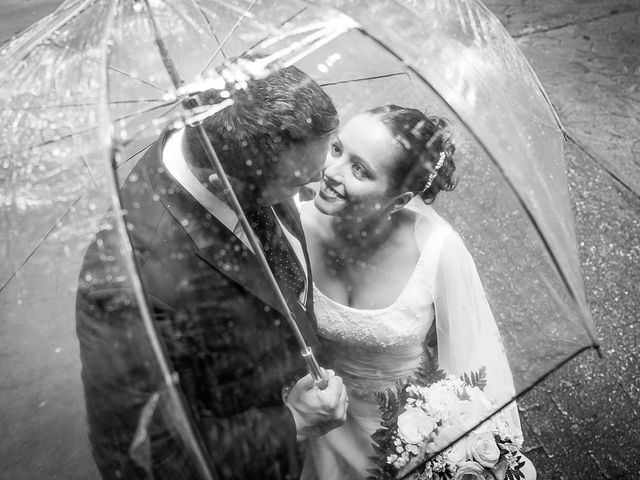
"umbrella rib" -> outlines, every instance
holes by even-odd
[[[0,159],[4,159],[9,157],[34,150],[40,147],[46,146],[60,141],[65,140],[74,136],[86,133],[98,127],[92,126],[64,135],[60,136],[60,137],[33,145],[28,146],[23,149],[10,152],[4,155],[0,156]]]
[[[220,41],[217,35],[214,30],[213,26],[209,17],[205,11],[200,3],[200,0],[193,0],[208,26],[211,33],[218,45],[220,45]],[[221,47],[220,52],[226,61],[228,57]]]
[[[451,105],[429,81],[419,72],[414,68],[398,53],[361,26],[358,26],[359,30],[382,48],[388,52],[405,65],[405,68],[414,74],[430,87],[435,94],[448,106],[450,110],[472,135],[490,160],[499,171],[510,189],[514,192],[514,196],[533,226],[540,240],[544,245],[548,252],[557,273],[567,288],[574,301],[582,313],[581,318],[585,320],[588,314],[582,307],[582,302],[579,301],[578,296],[568,279],[561,268],[555,255],[539,227],[531,211],[519,195],[515,186],[502,167],[492,156],[487,146],[467,122],[462,119]],[[592,342],[593,346],[597,346],[598,344],[595,334],[584,320],[583,326],[587,332]]]
[[[172,108],[175,107],[175,100],[170,100],[172,101],[167,101],[159,105],[155,105],[149,108],[138,110],[134,112],[131,112],[121,117],[116,118],[114,122],[118,122],[124,120],[130,119],[130,118],[154,111],[155,110],[174,104]]]
[[[301,9],[289,17],[284,20],[279,24],[277,28],[281,28],[282,27],[293,20],[299,16],[309,8],[306,6]],[[269,39],[269,36],[264,37],[247,48],[238,56],[241,57],[249,52],[264,42]],[[219,43],[217,36],[213,35]],[[290,32],[285,36],[290,36],[291,34]],[[227,58],[225,55],[225,59]]]
[[[223,0],[209,0],[212,2],[224,7],[229,10],[239,14],[243,15],[247,12],[241,8],[234,6],[227,2]],[[244,2],[251,5],[247,6],[250,8],[257,2],[250,0],[248,0]],[[251,16],[253,16],[252,13]]]
[[[162,92],[166,92],[166,89],[165,89],[146,80],[132,76],[132,75],[112,65],[108,65],[107,68],[120,74],[125,76],[130,79],[141,83]],[[51,44],[59,48],[77,53],[84,53],[72,47],[61,45],[56,42],[51,42]],[[93,57],[89,56],[85,56],[84,58],[99,64],[100,62],[99,60]]]
[[[353,83],[363,81],[374,80],[388,78],[394,76],[399,76],[403,75],[408,76],[407,72],[396,72],[394,73],[384,74],[358,78],[352,79],[341,80],[333,82],[322,83],[319,85],[323,87],[339,85],[350,83]]]
[[[98,187],[98,184],[84,155],[80,157],[95,187]]]
[[[300,10],[286,19],[278,25],[279,29],[300,15],[305,11],[306,11],[308,7],[306,6]],[[255,43],[244,51],[241,55],[242,56],[267,40],[270,37],[265,37]]]
[[[624,179],[620,173],[615,171],[615,169],[611,165],[606,163],[592,153],[583,145],[579,142],[570,134],[566,133],[567,139],[572,143],[583,153],[600,167],[616,181],[637,197],[640,197],[640,184],[634,182],[632,178]]]
[[[292,21],[294,19],[299,16],[308,9],[308,6],[304,6],[303,8],[294,14],[289,17],[279,24],[279,27],[281,27]]]
[[[343,34],[345,31],[332,31],[334,32],[329,31],[324,37],[317,40],[311,43],[309,47],[284,63],[284,67],[288,67],[293,65],[307,56],[333,40]],[[310,35],[311,37],[314,35]]]
[[[95,103],[73,103],[69,104],[61,104],[39,105],[32,105],[25,107],[14,107],[12,106],[6,107],[13,110],[30,110],[54,108],[67,108],[90,107],[95,107]],[[130,100],[112,101],[108,103],[111,105],[129,104],[146,103],[150,103],[165,102],[161,99],[143,99],[141,100]]]
[[[318,31],[323,29],[327,29],[328,22],[324,21],[316,21],[315,23],[311,23],[291,30],[281,32],[279,36],[272,38],[268,38],[261,42],[269,46],[288,37],[304,34],[309,32]]]
[[[298,44],[306,45],[317,39],[322,37],[322,35],[335,29],[335,22],[324,20],[326,21],[317,21],[292,30],[282,31],[276,36],[268,37],[262,40],[252,48],[259,47],[266,48],[271,46],[286,39],[297,35],[308,34],[308,35],[298,42],[293,42],[293,44],[286,48],[283,48],[282,51],[289,50],[294,51],[298,48]],[[251,50],[246,51],[248,54]]]
[[[177,16],[178,16],[188,24],[195,30],[193,31],[197,31],[199,27],[198,26],[195,22],[193,22],[195,21],[182,11],[178,9],[174,3],[170,2],[165,2],[168,8],[175,12]]]
[[[118,165],[116,165],[116,169],[120,168],[126,164],[131,160],[142,152],[149,148],[155,141],[155,140],[143,147],[139,149],[139,150],[132,154]]]
[[[68,214],[72,211],[75,206],[83,195],[84,194],[80,194],[73,202],[69,208],[59,217],[44,235],[36,245],[26,257],[19,265],[4,283],[0,288],[0,294],[7,287],[10,282],[44,243],[51,234]]]
[[[282,59],[288,55],[293,53],[294,57],[282,62],[281,66],[287,68],[344,33],[355,26],[353,22],[341,24],[335,21],[327,22],[326,21],[315,24],[311,27],[302,29],[299,31],[313,31],[300,40],[280,49],[280,50],[260,59],[260,61],[266,65]],[[282,36],[271,40],[270,44],[280,41],[293,34],[289,32],[285,32]],[[305,50],[299,51],[305,46]]]
[[[34,149],[55,143],[67,139],[76,135],[83,134],[95,129],[99,127],[97,125],[75,131],[52,140],[48,140],[35,145],[31,145],[21,150],[13,151],[1,156],[0,159],[4,159],[18,154],[34,150]],[[150,108],[133,112],[122,117],[117,118],[114,123],[118,121],[125,120],[137,115],[141,115],[172,104],[173,100],[160,105],[156,105]]]
[[[145,128],[140,130],[134,135],[130,138],[125,141],[121,141],[120,145],[126,146],[139,137],[153,128],[156,128],[156,126],[152,124]],[[150,144],[142,149],[136,152],[117,166],[118,168],[123,165],[130,161],[133,157],[152,144]],[[172,111],[176,109],[178,105],[174,105],[173,107],[165,112],[165,115]],[[181,117],[177,115],[176,119],[181,119]]]
[[[236,23],[231,29],[207,62],[201,72],[201,74],[208,69],[215,58],[218,54],[223,48],[230,39],[233,34],[241,24],[244,20],[246,18],[251,15],[250,11],[257,2],[259,0],[253,0],[253,1],[241,15],[241,16]]]
[[[315,32],[311,33],[298,42],[285,47],[261,60],[268,63],[282,59],[285,56],[296,51],[300,45],[312,45],[313,47],[314,42],[320,42],[324,40],[329,36],[325,34],[329,29],[325,27],[324,28],[320,27]],[[281,38],[287,38],[285,36]]]

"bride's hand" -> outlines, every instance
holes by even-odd
[[[335,375],[333,371],[322,369],[322,373],[328,380],[328,386],[324,389],[317,388],[313,379],[309,374],[299,380],[291,390],[286,401],[287,405],[291,411],[295,421],[298,441],[313,437],[322,435],[343,424],[346,419],[346,415],[348,403],[346,390],[341,378]]]

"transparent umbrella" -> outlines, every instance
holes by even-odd
[[[320,83],[333,98],[344,119],[370,107],[391,103],[425,108],[451,120],[455,131],[461,177],[456,192],[434,205],[463,236],[474,257],[500,329],[519,395],[578,353],[597,344],[584,295],[564,172],[562,128],[534,74],[500,23],[479,2],[391,2],[325,1],[313,2],[181,1],[121,2],[115,1],[70,1],[2,48],[1,119],[3,142],[0,152],[2,168],[2,258],[0,270],[1,339],[3,356],[2,415],[8,432],[0,445],[0,455],[13,479],[59,474],[69,478],[89,478],[95,474],[89,458],[74,320],[74,303],[78,272],[85,250],[109,208],[111,218],[121,218],[117,186],[165,126],[198,115],[216,114],[207,109],[186,110],[184,96],[215,85],[225,64],[248,53],[262,55],[264,66],[296,64]],[[162,339],[156,346],[154,329],[140,330],[140,354],[149,356],[147,375],[160,393],[173,392],[171,408],[164,414],[202,478],[212,475],[207,456],[189,419],[190,415],[162,350]],[[128,272],[122,283],[141,292],[124,224],[116,222],[121,230],[121,257],[114,260]],[[186,86],[177,90],[165,66],[169,57]],[[161,37],[167,52],[159,50],[156,32]]]

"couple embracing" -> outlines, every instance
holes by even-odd
[[[147,299],[191,414],[220,478],[246,479],[366,479],[373,451],[370,435],[381,425],[375,395],[415,372],[426,348],[436,355],[441,369],[456,375],[484,364],[492,374],[486,392],[500,404],[514,397],[513,381],[496,327],[473,262],[459,236],[429,205],[442,190],[453,190],[454,148],[446,135],[443,121],[414,109],[389,105],[358,114],[338,132],[338,113],[326,93],[301,71],[292,66],[250,83],[246,89],[233,92],[233,104],[204,121],[205,128],[306,342],[318,353],[329,385],[321,390],[306,373],[296,343],[262,271],[194,132],[189,128],[167,129],[136,164],[121,191],[127,224]],[[198,478],[161,407],[166,400],[161,393],[153,410],[148,407],[158,383],[149,372],[150,359],[133,294],[116,259],[120,256],[116,230],[107,226],[97,234],[84,259],[77,296],[77,324],[91,446],[103,479],[171,479]],[[304,185],[318,180],[321,184],[314,200],[299,207],[292,200]],[[513,405],[507,409],[512,428],[519,429],[518,413]],[[142,449],[137,441],[142,428],[148,437]]]

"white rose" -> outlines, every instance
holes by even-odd
[[[484,479],[483,473],[484,469],[481,465],[477,463],[472,461],[462,463],[457,470],[455,475],[454,480],[467,480]]]
[[[436,451],[446,447],[462,437],[473,429],[484,417],[483,412],[478,409],[472,402],[465,400],[458,400],[451,409],[448,419],[438,430],[438,432],[432,443],[432,448]]]
[[[500,451],[492,434],[488,433],[484,433],[482,434],[472,434],[467,437],[466,442],[466,447],[467,455],[472,458],[484,467],[491,468],[495,466],[499,459],[500,455]]]
[[[450,413],[449,420],[450,425],[453,431],[457,432],[459,437],[460,436],[470,431],[486,418],[488,413],[485,408],[467,400],[462,400],[453,406]]]
[[[430,412],[435,413],[442,414],[449,411],[452,405],[458,401],[458,398],[452,390],[443,385],[435,384],[429,388],[426,400],[426,406]]]
[[[466,442],[463,440],[457,442],[445,452],[444,456],[445,460],[448,465],[458,465],[467,460]]]
[[[398,428],[398,434],[402,440],[409,444],[419,444],[436,429],[436,423],[434,419],[426,414],[422,409],[416,408],[408,408],[405,412],[400,415],[397,422]]]

